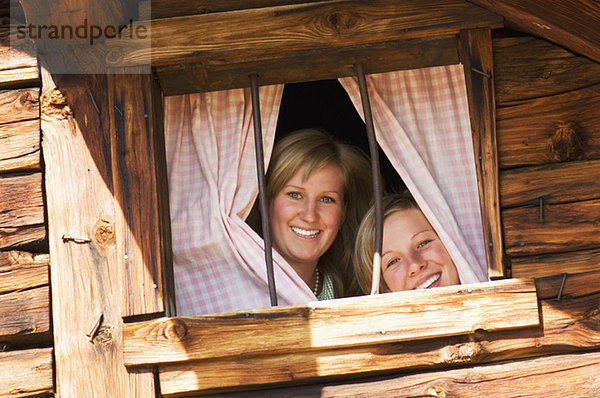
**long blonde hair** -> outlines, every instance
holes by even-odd
[[[339,167],[343,180],[343,203],[345,211],[345,218],[340,230],[330,248],[319,259],[318,266],[320,271],[332,277],[337,297],[361,294],[352,272],[352,248],[358,226],[372,199],[372,184],[370,164],[366,155],[354,146],[338,142],[326,132],[316,129],[302,129],[289,134],[275,144],[266,176],[267,184],[266,196],[269,205],[284,186],[303,166],[304,168],[303,182],[313,173],[330,164],[334,164]]]
[[[375,237],[375,210],[373,205],[366,213],[361,223],[356,236],[356,243],[354,247],[354,253],[353,260],[355,277],[358,284],[363,293],[367,294],[371,291]],[[397,211],[410,209],[414,208],[420,210],[416,202],[412,196],[407,190],[400,194],[389,194],[382,199],[383,221],[390,215]],[[380,280],[380,292],[390,291],[382,277]]]

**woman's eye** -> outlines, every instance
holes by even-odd
[[[321,199],[321,201],[324,203],[335,203],[335,200],[333,198],[326,196]]]
[[[387,263],[385,269],[386,270],[392,267],[397,264],[398,264],[399,260],[398,258],[394,258],[388,262]]]
[[[432,240],[424,240],[419,243],[417,247],[420,248],[422,248],[428,245]]]
[[[289,192],[287,195],[293,199],[299,199],[300,197],[300,193],[298,192]]]

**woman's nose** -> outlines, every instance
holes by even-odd
[[[419,274],[422,270],[426,268],[426,262],[422,256],[418,254],[414,254],[410,256],[409,261],[409,274],[412,278],[413,277]]]
[[[313,201],[307,200],[302,203],[301,208],[300,215],[304,220],[309,221],[314,221],[317,217],[316,205]]]

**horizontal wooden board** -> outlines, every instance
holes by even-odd
[[[0,91],[0,124],[3,124],[18,121],[40,118],[39,109],[39,88],[28,88],[26,89],[6,90]]]
[[[338,381],[334,383],[298,386],[282,389],[273,389],[242,393],[241,392],[219,395],[220,398],[234,397],[239,398],[262,398],[269,397],[286,398],[309,397],[330,398],[379,397],[411,398],[418,397],[471,397],[504,398],[508,397],[533,398],[595,397],[600,389],[600,379],[597,375],[600,364],[600,356],[598,352],[569,354],[521,360],[489,365],[468,367],[450,370],[443,370],[399,376],[395,375],[364,380]]]
[[[11,398],[49,396],[53,394],[53,385],[52,348],[41,348],[21,351],[0,352],[0,396],[7,398]]]
[[[568,162],[562,163],[513,169],[500,172],[500,192],[501,204],[502,208],[527,205],[538,205],[541,197],[542,203],[549,204],[578,201],[600,198],[600,160],[590,161]]]
[[[152,66],[201,61],[210,58],[226,59],[294,51],[340,47],[372,43],[455,34],[462,29],[502,26],[502,18],[485,10],[463,1],[451,0],[438,0],[425,3],[417,0],[407,0],[400,2],[393,0],[376,0],[368,2],[356,0],[340,0],[291,5],[153,20],[151,27],[151,46],[127,38],[114,40],[106,44],[110,53],[123,55],[110,59],[116,65],[145,65],[150,58]],[[138,22],[131,25],[131,32],[137,32],[141,24],[146,27],[149,22]]]
[[[255,73],[259,75],[259,84],[264,85],[330,79],[356,75],[356,64],[361,62],[367,74],[454,64],[458,63],[457,42],[454,35],[433,38],[413,39],[392,42],[369,44],[328,49],[306,50],[249,57],[242,57],[231,60],[210,60],[200,63],[170,65],[156,68],[156,73],[159,78],[165,95],[177,95],[197,92],[229,89],[241,87],[249,87],[250,83],[249,75]]]
[[[17,38],[16,35],[10,36],[9,33],[9,29],[3,28],[0,31],[0,71],[19,68],[30,67],[37,67],[37,55],[35,50],[30,46],[25,45],[24,41]]]
[[[5,249],[16,248],[36,243],[40,243],[46,239],[46,228],[44,224],[36,225],[18,227],[0,227],[0,249]]]
[[[527,100],[561,94],[565,92],[577,90],[596,84],[600,84],[600,64],[585,57],[576,55],[559,46],[532,36],[525,37],[507,37],[494,39],[493,43],[495,63],[494,67],[497,105],[500,107]]]
[[[209,316],[166,318],[124,325],[124,358],[126,366],[234,356],[248,356],[382,343],[415,340],[472,333],[480,329],[489,331],[534,326],[539,324],[537,301],[534,283],[530,280],[506,280],[501,281],[460,286],[453,286],[425,291],[398,292],[371,297],[367,296],[311,303],[304,305],[274,307],[258,310]]]
[[[41,139],[40,120],[38,119],[24,121],[5,124],[0,124],[0,172],[8,172],[30,170],[39,170],[41,157],[40,142]]]
[[[45,286],[43,287],[9,293],[0,295],[0,342],[9,343],[35,337],[37,335],[50,333],[50,302],[49,287]]]
[[[27,67],[15,69],[0,70],[0,89],[4,89],[22,87],[30,87],[40,83],[39,78],[39,73],[37,67]]]
[[[6,175],[0,175],[0,228],[20,227],[41,224],[45,222],[43,197],[42,190],[42,172],[38,172],[29,174],[17,175],[12,174]]]
[[[566,273],[536,278],[536,283],[538,294],[538,298],[543,299],[570,300],[570,299],[596,293],[600,290],[600,267],[597,267],[595,271],[576,273]]]
[[[13,291],[48,285],[49,275],[49,254],[34,254],[25,252],[13,251],[0,251],[0,294]]]
[[[145,19],[145,16],[150,15],[152,19],[167,18],[180,16],[201,14],[230,11],[244,9],[259,8],[292,4],[310,3],[316,0],[230,0],[222,2],[216,2],[213,0],[196,0],[192,2],[185,0],[146,0],[140,2],[139,7],[140,19]]]
[[[548,253],[558,253],[600,247],[600,236],[599,232],[600,220],[600,200],[596,200],[552,205],[544,205],[541,214],[539,206],[533,207],[521,207],[502,210],[503,227],[505,239],[505,248],[507,253],[512,256],[533,255]]]
[[[582,156],[582,160],[600,159],[600,85],[595,85],[577,91],[526,101],[518,105],[498,108],[497,113],[498,150],[500,169],[517,166],[540,165],[553,162],[549,149],[552,138],[555,134],[558,125],[562,123],[573,123],[573,129],[584,143]]]
[[[577,273],[598,270],[600,270],[600,249],[592,249],[563,253],[547,254],[534,256],[516,257],[511,258],[512,277],[519,278],[544,277],[561,273]]]
[[[541,303],[542,329],[530,328],[489,333],[479,332],[469,336],[459,336],[402,343],[388,343],[375,346],[362,346],[323,351],[267,355],[247,358],[226,358],[175,364],[159,365],[161,392],[167,397],[194,391],[212,392],[229,388],[242,389],[277,383],[298,383],[307,384],[319,378],[353,375],[355,381],[358,375],[384,371],[402,373],[442,366],[449,367],[469,364],[494,362],[504,360],[600,348],[600,332],[597,327],[600,284],[594,284],[589,288],[580,282],[585,279],[592,283],[598,279],[598,273],[592,277],[585,275],[583,280],[577,276],[565,286],[565,300],[558,302],[553,297]],[[549,296],[556,296],[557,287],[552,279],[537,281],[538,290]],[[583,298],[582,295],[596,293]]]

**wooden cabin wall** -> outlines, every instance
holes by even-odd
[[[49,262],[43,194],[43,176],[40,143],[41,139],[39,94],[40,84],[36,53],[19,51],[10,46],[7,26],[9,19],[8,1],[0,3],[0,241],[0,397],[53,396],[52,334],[50,311],[49,276]]]
[[[494,40],[494,56],[497,114],[497,129],[500,189],[500,199],[505,249],[513,277],[540,277],[564,273],[574,273],[599,270],[600,264],[600,64],[572,53],[552,43],[530,36],[501,33]]]

